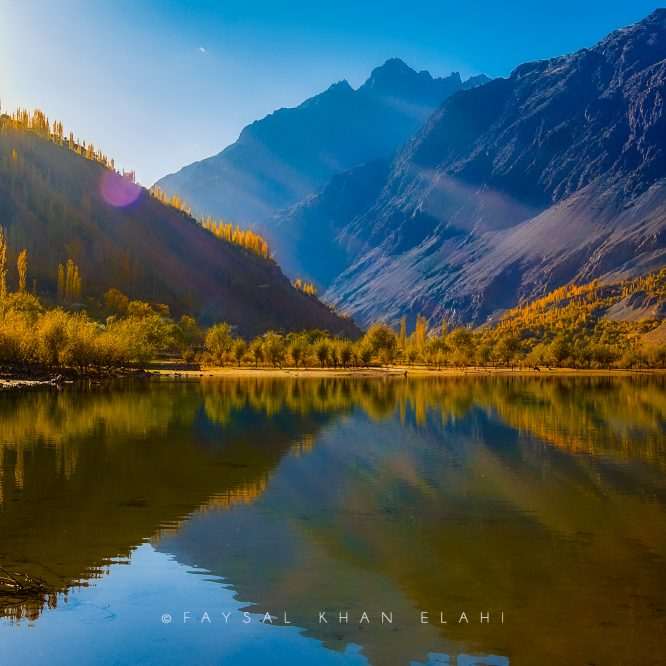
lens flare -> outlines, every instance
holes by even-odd
[[[141,194],[142,188],[124,176],[112,171],[110,171],[103,174],[100,184],[100,192],[104,200],[109,204],[118,208],[124,208],[136,202]]]

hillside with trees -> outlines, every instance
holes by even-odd
[[[117,174],[113,161],[92,145],[66,134],[60,122],[50,120],[39,110],[32,114],[22,111],[0,117],[0,225],[5,229],[6,266],[15,266],[20,253],[25,250],[28,260],[25,288],[49,304],[95,309],[110,288],[118,289],[134,300],[165,303],[177,318],[186,313],[204,324],[222,320],[231,322],[242,335],[253,334],[270,329],[319,328],[354,336],[357,330],[351,321],[338,316],[311,295],[293,287],[270,256],[266,241],[254,232],[211,220],[195,221],[180,198],[168,198],[158,190],[150,192],[134,183],[133,174]],[[21,291],[18,274],[10,270],[7,278],[8,288]]]
[[[608,370],[615,369],[637,370],[666,367],[666,341],[657,335],[662,329],[666,307],[666,269],[645,276],[612,284],[591,283],[561,287],[541,298],[505,312],[493,322],[476,329],[465,327],[450,328],[445,320],[437,327],[429,326],[426,316],[418,315],[411,331],[404,315],[397,330],[384,323],[374,323],[360,340],[355,341],[331,337],[320,331],[292,332],[284,336],[271,332],[249,341],[235,338],[227,324],[219,324],[209,329],[205,336],[205,351],[198,359],[208,365],[240,365],[279,367],[341,369],[396,366],[408,368],[425,367],[433,370],[450,369],[538,369],[559,368]]]
[[[666,341],[654,335],[661,330],[666,299],[666,269],[644,277],[613,284],[572,285],[558,289],[544,297],[504,313],[496,322],[475,330],[460,327],[450,330],[445,321],[436,329],[429,327],[426,316],[418,315],[414,329],[410,331],[404,316],[397,331],[384,323],[374,323],[359,340],[316,329],[289,332],[268,330],[253,338],[239,335],[227,321],[219,322],[203,330],[191,316],[173,317],[167,305],[134,300],[115,288],[107,291],[101,300],[81,310],[69,301],[56,308],[48,305],[26,290],[26,252],[22,252],[16,262],[19,290],[12,292],[7,289],[6,244],[0,235],[0,374],[68,371],[80,374],[111,374],[131,368],[144,368],[158,357],[183,360],[198,367],[230,366],[235,367],[345,370],[384,367],[464,370],[566,368],[596,370],[666,368]],[[65,271],[64,286],[65,295],[77,287],[77,267],[71,262]],[[644,309],[633,308],[634,318],[616,318],[631,303],[641,303]]]

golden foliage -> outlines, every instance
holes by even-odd
[[[19,254],[17,260],[18,284],[19,292],[26,292],[27,274],[27,250],[23,249]]]
[[[80,300],[82,292],[81,278],[78,266],[74,263],[72,259],[68,259],[66,267],[59,263],[57,275],[58,285],[58,296],[59,300],[69,303],[73,303]]]
[[[245,230],[236,225],[235,227],[230,223],[224,223],[222,220],[214,221],[209,217],[200,221],[201,226],[209,231],[219,238],[244,248],[266,259],[270,259],[270,253],[268,245],[263,237],[249,229]]]
[[[108,157],[91,143],[75,139],[71,131],[66,138],[62,123],[58,121],[51,122],[41,109],[36,108],[31,112],[24,109],[18,109],[9,116],[3,116],[1,129],[7,126],[15,130],[31,131],[46,140],[66,148],[87,159],[98,163],[109,169],[116,171],[114,160]],[[219,238],[244,248],[267,259],[271,257],[268,245],[264,238],[252,231],[218,221],[213,221],[209,218],[200,221],[201,225]],[[168,196],[160,187],[154,187],[147,190],[150,195],[162,203],[183,212],[186,216],[191,217],[191,209],[179,195]],[[135,183],[135,171],[122,171],[123,176]],[[15,148],[11,155],[13,162],[18,161]]]
[[[36,134],[53,143],[66,147],[87,159],[95,161],[108,168],[112,168],[112,161],[100,150],[91,143],[86,145],[86,141],[74,140],[71,131],[67,140],[65,140],[62,122],[55,120],[51,122],[42,109],[36,108],[31,113],[26,109],[18,109],[8,116],[10,125],[14,129],[32,130]],[[16,161],[16,154],[14,150],[11,157]]]
[[[149,191],[152,196],[163,204],[170,206],[185,213],[187,216],[191,215],[191,210],[178,195],[173,195],[170,197],[158,186],[150,189]]]
[[[7,258],[7,242],[5,239],[5,230],[0,226],[0,300],[4,300],[7,295],[7,270],[6,266]]]
[[[304,282],[300,277],[292,282],[292,286],[297,289],[308,295],[317,296],[317,289],[311,281],[310,283]]]

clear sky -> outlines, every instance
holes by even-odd
[[[82,139],[89,140],[126,168],[133,168],[144,185],[195,160],[214,154],[235,140],[243,126],[277,108],[295,105],[344,77],[354,86],[360,85],[372,69],[391,57],[400,57],[415,69],[427,69],[436,76],[459,70],[464,77],[482,72],[492,76],[505,76],[521,62],[555,56],[591,45],[613,30],[641,19],[659,6],[655,1],[633,0],[487,0],[415,0],[396,2],[389,0],[318,0],[282,2],[278,0],[203,0],[190,2],[169,0],[0,0],[0,98],[3,110],[39,106]]]

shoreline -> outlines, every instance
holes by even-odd
[[[204,367],[196,369],[191,367],[181,367],[177,364],[169,363],[161,367],[157,363],[144,369],[101,375],[93,374],[81,375],[57,373],[52,376],[34,378],[21,374],[0,376],[0,392],[52,388],[56,389],[79,382],[91,382],[98,384],[121,379],[137,380],[166,379],[195,379],[274,378],[297,379],[348,378],[384,378],[483,377],[499,376],[514,377],[620,377],[655,375],[666,375],[666,369],[642,369],[638,370],[620,369],[603,370],[598,369],[550,368],[533,369],[481,367],[460,369],[456,368],[433,369],[422,366],[397,366],[362,368],[305,368],[285,367],[281,368],[263,367]]]
[[[489,368],[470,368],[462,369],[452,368],[432,369],[421,366],[414,367],[404,366],[391,366],[380,368],[310,368],[306,369],[291,367],[278,368],[260,367],[229,367],[203,367],[197,370],[191,369],[180,370],[151,368],[148,373],[153,376],[192,378],[212,377],[221,378],[273,377],[290,378],[381,377],[414,378],[432,377],[523,376],[541,377],[562,376],[618,376],[659,375],[666,374],[666,369],[645,369],[637,370],[621,369],[603,370],[599,369],[545,368],[538,370],[533,369]]]
[[[97,384],[122,379],[145,379],[154,374],[159,374],[163,372],[153,373],[143,370],[128,370],[120,372],[99,374],[96,372],[89,372],[82,375],[69,370],[48,373],[43,371],[31,373],[23,371],[14,373],[8,372],[0,375],[0,393],[6,391],[26,390],[46,388],[60,389],[65,385],[69,385],[79,382],[90,382]]]

